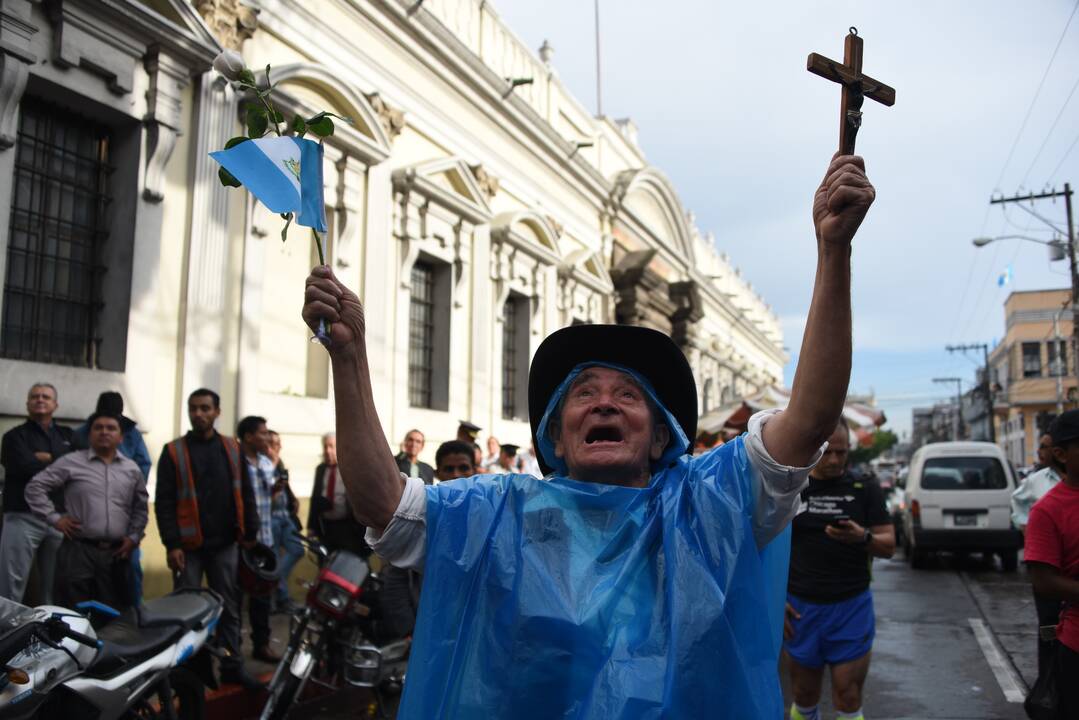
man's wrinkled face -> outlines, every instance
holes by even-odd
[[[215,408],[212,397],[208,395],[198,395],[189,399],[188,406],[189,419],[192,427],[197,433],[205,433],[212,429],[220,413],[220,408]]]
[[[330,436],[323,439],[323,459],[326,464],[333,466],[337,464],[336,436]]]
[[[435,474],[439,481],[447,481],[460,478],[465,478],[470,477],[475,474],[475,467],[471,459],[468,455],[461,453],[449,453],[444,455],[436,470]]]
[[[58,404],[55,392],[50,388],[46,386],[33,386],[28,393],[26,406],[28,415],[32,417],[41,418],[46,418],[51,417],[58,407]]]
[[[425,442],[424,436],[418,432],[413,431],[406,434],[403,444],[403,449],[406,455],[410,458],[416,458],[423,449]]]
[[[635,380],[625,373],[608,368],[594,367],[583,370],[567,390],[563,402],[560,421],[552,436],[555,443],[555,455],[565,460],[571,478],[580,479],[607,477],[614,473],[624,474],[627,484],[639,485],[650,477],[650,464],[661,457],[669,439],[669,430],[665,424],[655,424],[646,394]]]
[[[99,453],[107,453],[117,449],[122,439],[122,432],[119,424],[114,418],[106,417],[101,417],[96,419],[90,429],[89,436],[89,441],[93,450]]]
[[[821,459],[811,473],[812,477],[824,480],[836,480],[842,477],[846,472],[849,452],[849,432],[846,427],[841,425],[833,433],[828,442],[828,446]]]

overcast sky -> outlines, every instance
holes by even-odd
[[[976,250],[969,240],[980,235],[1024,234],[1049,240],[1053,232],[1014,206],[1006,214],[987,203],[991,195],[1079,181],[1079,147],[1064,155],[1079,137],[1079,96],[1064,104],[1079,82],[1079,16],[1072,20],[1036,102],[1031,103],[1077,0],[870,3],[851,0],[739,3],[698,0],[600,0],[604,115],[634,119],[646,157],[671,177],[685,205],[781,316],[791,357],[786,379],[790,383],[810,297],[815,259],[810,200],[837,142],[839,87],[805,71],[806,56],[811,50],[842,60],[843,37],[853,24],[865,41],[864,72],[897,88],[897,104],[889,109],[867,99],[858,145],[879,195],[854,244],[854,392],[874,391],[894,430],[910,431],[910,408],[944,398],[949,388],[932,383],[933,377],[958,375],[973,383],[976,360],[946,353],[945,343],[998,341],[1004,334],[1003,302],[1010,291],[1067,286],[1067,263],[1049,263],[1045,247],[1010,239]],[[555,50],[553,64],[565,84],[590,110],[596,108],[593,4],[588,0],[496,0],[495,7],[508,25],[534,50],[547,38]],[[1037,209],[1063,227],[1063,204],[1043,201]],[[1012,284],[998,289],[997,278],[1011,264]]]

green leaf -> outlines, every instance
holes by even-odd
[[[275,109],[274,112],[275,119],[275,123],[281,123],[285,121],[285,117],[283,113]]]
[[[243,142],[250,140],[250,138],[246,136],[240,136],[232,138],[225,143],[224,149],[229,149]]]
[[[246,122],[249,138],[260,138],[266,133],[269,123],[265,109],[255,106],[250,106],[247,111]]]
[[[351,118],[338,115],[334,113],[326,111],[323,111],[307,119],[308,125],[311,125],[319,121],[324,118],[336,118],[352,124]]]
[[[224,187],[242,187],[242,183],[223,167],[218,168],[218,174],[219,180]]]
[[[245,68],[239,72],[237,78],[240,83],[251,86],[256,86],[256,81],[255,77],[251,69]]]
[[[299,115],[295,115],[291,124],[291,128],[298,136],[302,137],[307,131],[307,124]]]
[[[308,122],[308,128],[312,134],[322,137],[328,137],[334,133],[334,125],[332,120],[328,117],[323,117],[314,122]]]
[[[288,213],[283,216],[286,218],[286,223],[281,232],[281,239],[283,243],[287,238],[287,232],[293,220],[293,213]]]

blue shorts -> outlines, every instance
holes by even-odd
[[[811,603],[788,593],[787,601],[801,615],[800,619],[791,620],[794,630],[792,639],[784,641],[784,648],[794,660],[805,667],[818,668],[826,664],[834,665],[852,661],[866,655],[871,649],[875,633],[875,617],[871,592],[867,590],[857,596],[837,603],[827,604]]]

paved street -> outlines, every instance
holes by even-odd
[[[906,718],[1000,720],[1025,717],[1020,700],[1036,676],[1033,602],[1022,565],[1017,573],[1002,573],[996,565],[974,558],[943,557],[927,570],[910,570],[900,550],[894,560],[874,562],[874,588],[877,634],[872,665],[866,687],[865,715],[873,720]],[[827,684],[821,706],[827,717],[834,717]],[[999,682],[990,664],[995,655],[1001,658]],[[1020,702],[1009,702],[1001,681],[1013,697]],[[983,651],[978,634],[990,650]]]

